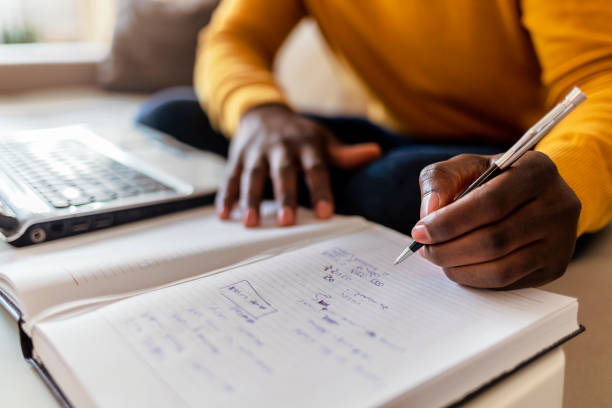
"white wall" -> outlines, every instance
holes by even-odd
[[[110,41],[115,17],[117,0],[0,0],[0,30],[8,28],[17,28],[26,24],[33,26],[41,36],[41,41],[97,41],[106,42]]]

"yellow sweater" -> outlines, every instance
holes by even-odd
[[[209,27],[202,32],[195,73],[196,90],[214,124],[230,136],[234,132],[243,113],[254,106],[266,103],[287,103],[273,76],[271,69],[275,53],[287,35],[302,17],[309,15],[315,19],[329,45],[354,71],[384,108],[385,115],[374,120],[431,140],[450,139],[475,141],[512,142],[575,85],[579,85],[589,98],[536,146],[555,162],[561,174],[582,202],[578,233],[594,231],[604,226],[612,217],[612,1],[608,0],[282,0],[225,0],[216,12]]]

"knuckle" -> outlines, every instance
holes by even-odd
[[[568,223],[577,221],[582,210],[582,203],[573,190],[564,182],[563,182],[560,189],[555,190],[551,193],[545,194],[540,198],[540,210],[543,214],[547,214],[554,220],[563,221]]]
[[[498,228],[493,230],[487,235],[483,245],[485,254],[491,258],[498,256],[505,253],[509,246],[510,240],[508,233],[505,229]]]
[[[483,160],[487,160],[481,156],[473,154],[467,153],[462,153],[453,157],[454,161],[469,162],[479,162]]]
[[[277,166],[277,171],[281,174],[283,174],[291,172],[295,170],[295,163],[291,160],[288,158],[284,158]]]
[[[433,163],[428,165],[422,169],[420,173],[420,177],[419,177],[421,181],[433,180],[440,177],[446,176],[448,175],[448,171],[445,166],[444,162]]]
[[[301,132],[311,137],[317,137],[322,134],[326,132],[326,129],[320,124],[314,120],[310,120],[305,118],[300,118],[302,119],[301,126]]]
[[[270,145],[270,150],[277,150],[281,157],[287,157],[291,156],[295,148],[296,143],[294,139],[286,135],[279,135],[271,141]]]
[[[424,194],[438,189],[443,185],[451,186],[456,184],[455,181],[459,178],[459,174],[453,171],[453,164],[448,161],[444,161],[442,162],[432,163],[422,169],[419,176],[419,182],[421,189],[421,193]]]
[[[559,176],[559,174],[556,166],[549,156],[541,152],[537,151],[531,151],[529,156],[531,165],[530,164],[530,169],[533,173],[533,177],[537,180],[539,180],[542,182],[548,182],[554,178]]]
[[[288,140],[287,142],[286,137],[284,134],[277,130],[272,130],[267,132],[266,133],[265,142],[266,146],[274,146],[279,145],[283,146],[288,144]]]
[[[325,164],[322,160],[317,159],[310,162],[305,165],[304,170],[308,172],[315,173],[321,173],[325,172],[327,168]]]
[[[480,192],[482,196],[478,201],[481,205],[481,211],[488,215],[491,220],[498,220],[504,217],[507,211],[506,208],[508,201],[503,190],[487,188],[489,186],[483,186]]]
[[[492,162],[492,156],[481,155],[475,154],[466,153],[462,153],[453,157],[449,160],[449,164],[453,163],[453,166],[461,168],[482,168],[483,170],[489,167]]]
[[[456,223],[450,222],[441,222],[437,218],[432,221],[425,222],[427,230],[433,242],[438,243],[443,242],[451,238],[458,236],[458,231],[460,227]]]
[[[556,169],[556,167],[553,161],[551,160],[549,156],[542,152],[533,150],[528,153],[533,157],[533,161],[537,162],[540,168],[549,170]]]

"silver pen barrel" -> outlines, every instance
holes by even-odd
[[[540,120],[529,129],[525,133],[507,152],[494,162],[500,169],[505,170],[510,166],[527,151],[533,147],[558,123],[582,102],[586,100],[586,96],[578,87],[574,87],[563,100],[552,109]]]

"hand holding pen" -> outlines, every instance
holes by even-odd
[[[421,219],[411,232],[415,241],[395,260],[397,264],[424,245],[422,253],[426,258],[442,267],[449,278],[461,284],[478,287],[514,287],[531,286],[547,282],[562,274],[573,252],[580,202],[558,172],[554,164],[546,155],[529,150],[551,129],[585,99],[584,94],[575,87],[565,99],[525,133],[521,139],[498,159],[475,155],[461,155],[444,162],[433,164],[423,170],[420,181],[422,196]]]

